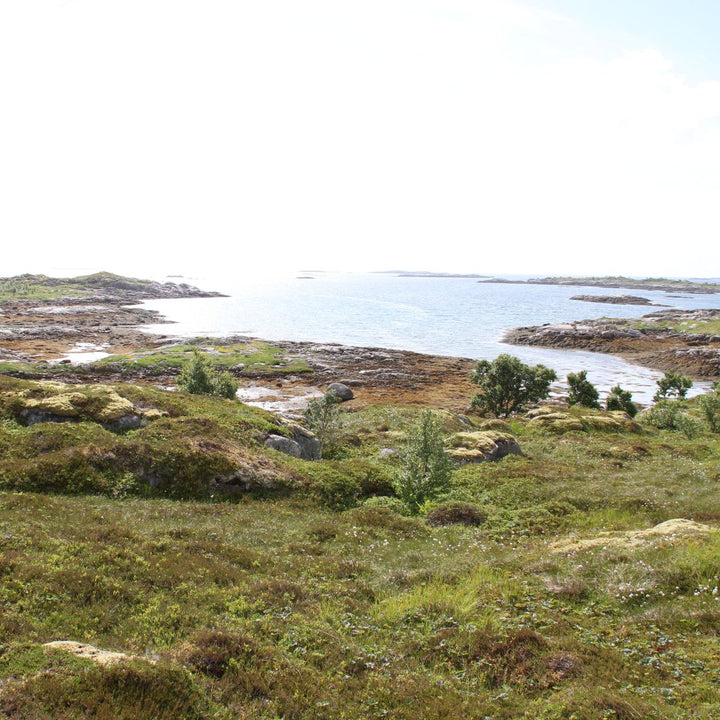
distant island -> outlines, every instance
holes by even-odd
[[[572,300],[586,302],[612,304],[625,305],[638,305],[649,306],[656,305],[646,298],[632,295],[577,295],[570,298]]]
[[[471,273],[466,274],[460,273],[428,272],[430,271],[392,271],[397,277],[410,278],[443,278],[476,279],[487,279],[489,276]]]
[[[617,288],[668,292],[701,293],[711,294],[720,292],[720,284],[709,282],[698,282],[687,280],[663,278],[650,278],[640,279],[621,276],[585,277],[572,277],[558,276],[523,280],[513,280],[502,278],[483,279],[478,282],[487,283],[524,284],[545,285],[582,286],[608,288]]]

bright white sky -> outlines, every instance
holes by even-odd
[[[398,268],[487,273],[668,275],[705,277],[720,275],[720,17],[715,1],[507,0],[0,0],[0,275],[67,268],[105,269],[137,275],[311,269],[369,270]]]

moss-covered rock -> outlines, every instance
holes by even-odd
[[[630,418],[627,414],[621,411],[605,412],[577,406],[568,409],[548,406],[543,406],[529,411],[525,416],[531,424],[560,433],[575,431],[582,432],[600,431],[609,432],[641,432],[641,426]]]
[[[47,422],[85,421],[100,423],[109,429],[122,430],[140,427],[150,421],[163,415],[162,411],[152,408],[143,410],[136,407],[132,401],[122,396],[111,386],[101,385],[71,386],[59,383],[41,382],[33,385],[15,394],[6,394],[5,401],[12,408],[17,419],[25,425]]]
[[[495,461],[509,454],[522,455],[521,449],[517,441],[512,435],[494,430],[470,432],[460,432],[450,436],[446,442],[448,454],[459,464]]]

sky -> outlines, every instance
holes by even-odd
[[[256,274],[312,269],[355,271],[397,269],[484,273],[715,277],[720,275],[720,11],[711,0],[0,0],[0,276],[41,271],[61,275],[68,269],[107,270],[137,275]]]

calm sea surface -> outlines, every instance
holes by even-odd
[[[505,330],[515,327],[602,317],[636,317],[663,308],[588,303],[569,299],[576,294],[635,294],[648,298],[651,302],[675,308],[720,308],[720,295],[679,295],[656,292],[598,288],[480,283],[476,279],[457,278],[399,277],[389,274],[302,273],[314,279],[301,279],[295,276],[231,281],[196,277],[186,281],[208,290],[219,290],[231,296],[223,298],[147,301],[143,307],[157,310],[174,323],[148,326],[148,332],[186,336],[220,336],[239,333],[269,340],[291,340],[403,349],[433,354],[492,359],[502,353],[511,353],[532,364],[541,363],[553,368],[562,379],[570,372],[586,369],[590,380],[603,392],[618,383],[632,391],[637,402],[650,403],[659,373],[605,354],[504,345],[500,340]],[[700,392],[708,385],[703,383],[693,390]]]

